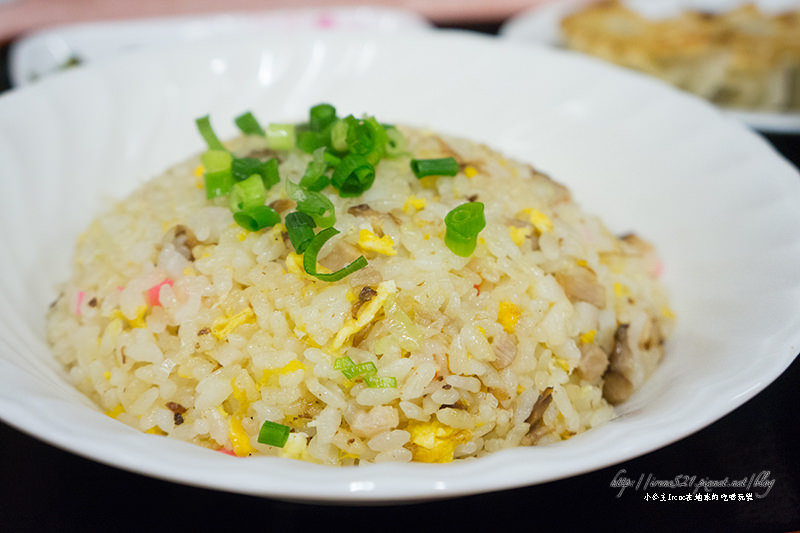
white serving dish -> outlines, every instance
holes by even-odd
[[[800,174],[759,137],[706,103],[650,79],[573,54],[466,34],[444,32],[392,37],[331,32],[268,34],[264,32],[135,53],[48,77],[41,82],[0,96],[0,163],[3,193],[0,197],[0,250],[0,417],[19,429],[69,451],[124,469],[177,482],[256,495],[327,502],[409,501],[478,493],[556,480],[621,462],[674,442],[717,420],[761,391],[791,363],[800,347]],[[388,464],[335,468],[276,458],[236,458],[163,437],[140,433],[104,415],[66,382],[44,339],[45,312],[68,274],[74,240],[101,208],[168,166],[204,149],[193,119],[211,112],[221,138],[235,135],[232,117],[249,108],[264,122],[302,120],[311,104],[327,100],[344,113],[368,112],[386,121],[419,125],[489,143],[511,157],[527,161],[571,187],[577,201],[621,233],[633,229],[657,245],[665,265],[665,279],[678,319],[664,362],[640,391],[618,409],[619,417],[604,426],[556,445],[506,450],[475,460],[444,465]]]

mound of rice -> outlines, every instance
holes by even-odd
[[[377,167],[375,184],[359,198],[341,198],[329,189],[324,192],[335,204],[339,234],[324,246],[317,260],[332,271],[364,254],[369,266],[337,282],[321,282],[306,273],[281,224],[253,233],[236,226],[224,200],[206,200],[198,157],[172,168],[96,219],[78,241],[73,275],[48,314],[48,339],[75,384],[110,416],[136,428],[237,455],[277,455],[337,466],[386,461],[444,462],[480,456],[509,447],[559,442],[610,420],[614,404],[623,401],[648,378],[660,360],[673,317],[658,279],[659,261],[650,245],[631,234],[618,239],[596,218],[582,212],[564,187],[526,165],[509,160],[482,145],[403,127],[414,158],[456,157],[461,171],[454,177],[416,178],[409,169],[409,156],[382,160]],[[471,257],[458,257],[444,245],[444,215],[461,203],[478,200],[485,205],[486,226]],[[270,153],[260,137],[247,136],[225,143],[236,156],[278,157],[281,176],[298,182],[311,156],[298,151]],[[378,376],[395,377],[397,387],[372,388],[334,368],[335,360],[346,355],[356,363],[374,362]],[[260,444],[256,438],[265,419],[292,428],[284,448]],[[270,188],[266,202],[284,215],[294,206],[280,185]]]

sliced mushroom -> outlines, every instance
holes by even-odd
[[[383,237],[383,232],[382,217],[387,216],[387,215],[371,208],[368,204],[364,203],[365,204],[360,204],[350,207],[347,212],[354,216],[363,217],[368,219],[374,231],[379,237]]]
[[[628,324],[620,324],[615,332],[614,339],[614,347],[610,357],[610,364],[604,377],[605,381],[602,394],[609,403],[616,404],[623,402],[633,393],[634,386],[631,379],[634,371],[633,354],[628,343]]]
[[[564,290],[567,297],[573,302],[581,301],[589,303],[601,309],[606,306],[606,292],[604,287],[598,282],[597,275],[588,268],[575,266],[564,272],[559,272],[555,274],[555,278]]]
[[[364,286],[359,293],[357,301],[353,304],[351,312],[353,318],[357,318],[358,312],[363,305],[373,299],[377,294],[377,293],[372,287],[368,286]]]
[[[621,373],[614,371],[608,371],[604,378],[603,395],[606,400],[613,405],[621,403],[628,399],[634,390],[633,383]]]
[[[269,206],[279,213],[282,213],[297,206],[295,202],[287,198],[282,198],[274,201],[269,204]]]
[[[529,431],[523,438],[521,442],[524,445],[532,445],[536,443],[543,434],[542,418],[545,412],[552,402],[552,397],[553,387],[547,387],[539,395],[532,409],[531,413],[526,420],[530,427]]]
[[[169,229],[165,234],[163,240],[164,243],[171,242],[175,248],[177,252],[184,256],[189,261],[194,261],[194,257],[192,253],[193,249],[200,243],[195,234],[190,228],[182,224],[178,224]]]
[[[584,344],[580,346],[581,356],[578,366],[578,369],[585,380],[591,383],[595,383],[600,380],[608,367],[609,363],[609,357],[600,347],[594,344]]]

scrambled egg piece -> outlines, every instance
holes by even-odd
[[[592,343],[594,339],[596,334],[596,330],[589,330],[581,335],[580,338],[581,343],[588,344]]]
[[[619,298],[625,297],[630,295],[630,289],[625,285],[616,281],[614,284],[614,291],[615,295]]]
[[[471,432],[464,430],[458,430],[435,421],[428,422],[410,421],[406,429],[411,434],[410,441],[412,445],[411,449],[414,460],[429,463],[447,463],[453,460],[456,447],[461,444],[468,442],[471,438]]]
[[[571,371],[571,367],[568,360],[555,356],[553,356],[551,360],[553,365],[563,370],[569,374]]]
[[[310,279],[316,279],[306,273],[303,263],[303,256],[291,251],[287,256],[285,261],[287,272],[306,277]],[[318,263],[316,266],[318,273],[330,273],[331,271]]]
[[[424,208],[427,204],[426,199],[410,195],[406,201],[402,209],[404,212],[408,212],[412,207],[418,211]]]
[[[379,238],[373,233],[366,229],[361,229],[359,233],[359,239],[357,244],[362,250],[375,252],[389,256],[393,256],[397,254],[396,250],[394,248],[394,243],[391,237],[387,235]]]
[[[105,415],[115,419],[121,414],[125,411],[124,410],[123,405],[119,404],[117,406],[110,410],[105,412]]]
[[[231,428],[229,434],[234,453],[239,457],[243,457],[255,452],[256,451],[252,446],[249,438],[239,418],[232,416],[230,424]]]
[[[221,340],[223,340],[233,331],[238,327],[246,323],[255,323],[255,314],[252,308],[248,308],[230,317],[221,317],[217,319],[212,327],[212,332],[214,336]]]
[[[478,173],[478,171],[475,167],[471,166],[466,166],[464,169],[464,173],[467,178],[471,178],[475,177]]]
[[[369,324],[375,317],[388,297],[397,291],[396,283],[392,280],[387,280],[379,284],[377,288],[377,293],[369,302],[362,306],[356,319],[351,318],[346,321],[341,329],[337,333],[332,342],[331,346],[331,350],[337,350],[353,335]]]
[[[289,434],[288,440],[279,453],[280,457],[315,462],[313,457],[307,452],[307,436],[301,432],[293,433],[295,432]]]
[[[117,319],[121,319],[128,323],[131,328],[144,328],[146,325],[144,318],[148,310],[148,306],[138,306],[136,317],[129,319],[118,309],[114,309],[111,313],[109,317],[112,322]]]
[[[552,231],[553,227],[552,220],[542,212],[533,208],[524,208],[521,213],[528,215],[528,219],[535,228],[541,233]]]
[[[498,321],[503,327],[506,332],[513,333],[516,325],[521,315],[521,311],[518,306],[511,302],[503,301],[499,303],[498,316]]]
[[[271,382],[275,383],[277,376],[283,375],[287,375],[298,370],[306,370],[306,366],[301,362],[295,359],[278,369],[263,369],[263,377],[257,383],[259,387],[264,387]]]
[[[509,232],[511,239],[516,245],[520,246],[524,243],[525,239],[533,234],[533,229],[530,227],[521,227],[509,226]]]

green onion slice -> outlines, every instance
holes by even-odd
[[[204,168],[206,172],[214,172],[226,170],[231,170],[232,167],[233,157],[227,150],[208,150],[202,154],[201,159]]]
[[[230,170],[222,170],[224,171],[210,172],[206,172],[204,176],[204,181],[207,199],[211,199],[217,197],[227,195],[232,189],[234,182]]]
[[[364,381],[368,388],[397,388],[397,381],[395,377],[387,377],[365,376]]]
[[[315,225],[313,218],[302,212],[295,211],[286,215],[285,219],[285,223],[290,241],[295,249],[296,253],[301,254],[305,251],[308,245],[315,236],[313,229]]]
[[[356,370],[358,375],[362,375],[369,376],[373,375],[377,373],[377,368],[375,364],[370,361],[366,361],[368,362],[361,363],[354,366],[354,370]]]
[[[225,148],[216,136],[210,123],[210,119],[209,114],[196,119],[196,125],[201,135],[207,144],[209,149],[214,150],[225,150]]]
[[[288,440],[290,432],[290,428],[287,426],[266,420],[263,424],[259,432],[258,438],[258,442],[264,444],[281,448],[283,448]]]
[[[331,226],[335,223],[336,219],[334,205],[326,196],[319,192],[310,191],[287,179],[285,183],[285,189],[288,197],[297,203],[296,210],[307,214],[313,218],[316,225],[323,228]]]
[[[254,174],[261,174],[263,163],[259,160],[255,158],[235,158],[231,165],[231,171],[235,180],[238,181],[242,181]]]
[[[386,146],[386,154],[393,157],[406,154],[407,140],[403,134],[395,127],[387,127],[385,129],[388,139]]]
[[[337,152],[342,153],[348,151],[347,141],[348,123],[345,119],[341,119],[334,122],[331,128],[331,147]]]
[[[360,195],[371,187],[375,179],[375,170],[373,165],[363,156],[354,154],[349,154],[343,158],[333,173],[331,180],[332,185],[338,190],[341,197],[355,197]]]
[[[274,209],[268,206],[262,205],[251,207],[234,213],[233,217],[238,225],[251,232],[258,231],[266,227],[273,226],[280,222],[280,214]]]
[[[412,159],[410,163],[411,168],[417,178],[434,175],[449,176],[455,176],[458,172],[459,166],[456,160],[451,157],[446,158],[430,159]]]
[[[349,356],[345,356],[338,358],[334,361],[334,369],[340,370],[347,379],[351,380],[355,378],[359,375],[356,369],[356,365]]]
[[[241,181],[246,179],[254,174],[260,175],[264,185],[265,189],[269,189],[280,181],[277,159],[272,158],[263,162],[255,158],[235,158],[231,165],[231,171],[235,181]]]
[[[373,116],[358,120],[351,115],[345,119],[348,124],[346,140],[348,150],[353,154],[364,156],[373,165],[377,164],[386,154],[386,144],[390,141],[384,129]]]
[[[264,205],[266,197],[266,190],[260,175],[255,174],[240,182],[234,184],[230,192],[229,204],[231,211],[235,213],[244,210]]]
[[[486,224],[484,213],[484,205],[480,202],[469,202],[458,206],[449,212],[445,217],[446,232],[445,237],[445,245],[454,253],[462,257],[469,257],[474,251],[477,244],[477,236]]]
[[[336,120],[336,108],[329,104],[323,103],[313,106],[310,110],[310,116],[309,127],[314,131],[321,131]]]
[[[318,192],[325,188],[330,182],[330,178],[324,175],[328,168],[328,164],[325,159],[326,147],[321,147],[313,151],[313,158],[308,164],[304,174],[299,183],[300,186],[312,191]]]
[[[269,124],[265,132],[268,146],[272,149],[277,150],[290,150],[294,148],[296,143],[295,128],[293,124]]]
[[[331,226],[319,232],[308,245],[303,256],[303,265],[306,273],[323,281],[327,281],[331,282],[340,280],[352,273],[365,267],[368,263],[364,257],[360,256],[348,265],[334,272],[328,274],[322,273],[318,273],[316,269],[317,257],[323,245],[331,238],[340,232]]]
[[[266,136],[265,131],[251,112],[248,111],[235,118],[235,124],[244,134]]]

